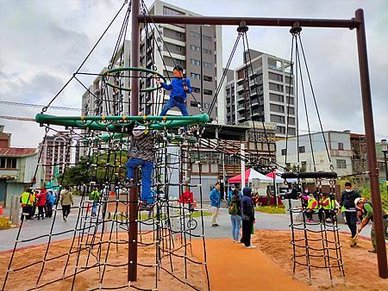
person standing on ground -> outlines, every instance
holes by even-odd
[[[230,199],[229,208],[228,207],[228,212],[231,218],[232,228],[232,236],[234,244],[239,242],[240,229],[241,225],[241,202],[239,190],[235,189],[234,190]]]
[[[46,199],[46,216],[47,218],[51,218],[52,216],[52,209],[56,202],[56,198],[52,191],[51,190],[47,192]]]
[[[251,231],[253,226],[254,220],[254,208],[253,203],[251,197],[251,192],[252,192],[251,188],[247,187],[246,186],[243,190],[243,197],[241,201],[241,207],[242,229],[242,234],[241,243],[243,243],[244,244],[246,248],[256,248],[256,246],[252,245],[251,244]]]
[[[350,182],[346,182],[345,185],[345,191],[342,192],[341,200],[340,204],[341,208],[344,207],[346,222],[351,232],[350,246],[354,248],[357,244],[357,240],[356,236],[357,232],[357,216],[355,204],[354,202],[356,198],[360,198],[360,194],[356,191],[352,189],[352,185]]]
[[[97,210],[97,206],[100,200],[101,196],[101,195],[97,187],[98,186],[94,186],[92,191],[91,191],[89,195],[89,199],[91,200],[93,204],[92,205],[92,212],[91,214],[93,217],[96,216]]]
[[[221,204],[220,189],[220,183],[218,182],[214,184],[216,185],[215,186],[210,193],[209,196],[211,204],[212,216],[212,226],[214,227],[219,226],[217,222],[217,218],[219,214],[219,209]]]
[[[23,220],[25,216],[26,218],[27,219],[31,219],[32,207],[32,203],[31,199],[32,191],[31,189],[28,189],[22,193],[20,199],[20,201],[22,209],[22,213],[21,220]]]
[[[65,186],[61,193],[61,201],[63,216],[63,220],[67,222],[67,218],[70,213],[71,207],[74,203],[73,202],[72,193],[69,188],[68,186]]]
[[[37,192],[36,196],[37,202],[36,204],[38,208],[38,220],[40,220],[40,218],[44,219],[46,202],[46,198],[47,190],[44,188],[42,188],[40,192]]]
[[[368,224],[370,220],[372,221],[371,236],[371,238],[373,249],[369,250],[369,252],[374,253],[376,253],[376,237],[375,228],[373,220],[373,209],[372,204],[365,199],[361,198],[356,198],[354,202],[356,207],[363,212],[364,216],[358,228],[357,233],[360,233],[364,227]],[[382,211],[383,215],[384,235],[386,240],[388,240],[388,215],[383,209]]]
[[[163,107],[160,116],[165,116],[168,111],[169,110],[174,107],[178,107],[184,117],[189,115],[185,102],[187,97],[187,93],[191,93],[192,89],[189,78],[184,78],[183,73],[183,69],[180,65],[176,65],[173,69],[173,73],[174,77],[170,84],[163,83],[163,79],[157,79],[157,82],[161,84],[162,87],[166,90],[171,91],[170,98]]]

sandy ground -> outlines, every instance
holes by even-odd
[[[341,234],[343,258],[346,278],[343,278],[336,267],[333,271],[333,281],[329,280],[328,271],[316,268],[312,269],[312,280],[309,284],[307,268],[298,266],[293,280],[291,255],[292,249],[289,243],[290,231],[269,231],[261,230],[256,232],[252,242],[259,248],[253,249],[247,249],[239,244],[235,244],[229,239],[206,239],[207,258],[211,290],[221,291],[288,290],[357,290],[388,290],[388,280],[384,280],[378,277],[376,255],[367,252],[370,247],[370,241],[361,238],[357,248],[350,248],[347,243],[349,237],[345,234]],[[188,263],[185,271],[183,261],[180,257],[171,257],[166,253],[162,251],[162,265],[165,270],[157,274],[155,266],[149,267],[138,267],[138,281],[133,285],[145,288],[158,288],[158,290],[194,290],[168,274],[173,264],[174,273],[184,281],[185,274],[187,270],[187,281],[201,290],[207,290],[207,283],[204,268],[199,265]],[[74,290],[87,290],[98,288],[98,281],[103,279],[103,285],[109,287],[126,285],[127,271],[126,267],[115,267],[107,266],[104,278],[98,276],[102,274],[97,267],[77,275]],[[70,290],[77,255],[71,254],[68,265],[65,271],[66,256],[60,259],[46,263],[40,284],[59,278],[64,274],[70,278],[47,286],[39,290]],[[95,264],[99,255],[102,261],[106,260],[111,264],[121,264],[127,261],[127,245],[119,245],[117,249],[112,245],[107,257],[107,245],[101,248],[100,253],[96,250],[92,252],[86,250],[81,253],[78,263],[79,267]],[[38,264],[32,267],[11,276],[6,290],[26,290],[33,287],[41,269],[42,264]],[[37,246],[24,249],[17,252],[15,259],[14,269],[40,260],[44,254],[45,246]],[[156,251],[154,246],[144,246],[138,248],[138,259],[143,264],[154,264]],[[55,242],[48,253],[47,258],[66,253],[70,246],[70,241]],[[9,260],[10,252],[2,252],[0,256],[0,284],[2,284]],[[202,240],[193,240],[193,258],[201,261],[203,257]],[[147,238],[143,238],[143,243],[148,243]],[[177,238],[177,245],[181,242]],[[318,259],[315,263],[319,265]]]
[[[322,269],[312,268],[312,275],[311,286],[316,290],[334,290],[338,291],[345,290],[368,290],[373,291],[382,290],[388,290],[388,279],[381,279],[378,275],[378,271],[376,254],[369,253],[368,250],[371,249],[371,241],[364,238],[359,239],[358,247],[354,248],[350,248],[349,243],[349,235],[340,233],[343,261],[344,264],[345,278],[343,278],[337,268],[333,268],[333,282],[334,286],[332,286],[328,272]],[[292,263],[291,259],[292,253],[292,249],[289,244],[290,238],[290,231],[257,231],[253,239],[254,244],[274,262],[290,275],[292,275]],[[309,283],[307,268],[300,266],[296,268],[295,280],[305,283]],[[319,264],[318,260],[314,261]]]

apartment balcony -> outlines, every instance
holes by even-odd
[[[246,120],[245,116],[241,115],[238,117],[238,121],[241,122],[247,121]]]
[[[241,78],[237,80],[237,84],[239,85],[243,84],[243,83],[245,79],[243,78]]]
[[[237,111],[240,112],[241,111],[245,111],[245,104],[239,104],[237,107]]]
[[[237,86],[236,90],[238,93],[243,92],[245,91],[243,90],[245,90],[243,85],[238,85],[240,86]]]
[[[254,106],[258,106],[259,104],[259,100],[257,99],[253,99],[252,98],[251,103],[252,108]]]
[[[237,102],[241,102],[245,101],[245,96],[242,94],[237,97]]]

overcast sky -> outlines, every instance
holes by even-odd
[[[113,0],[0,0],[0,100],[40,104],[47,104],[78,67],[121,6],[123,1]],[[203,15],[310,18],[330,18],[351,19],[356,8],[363,8],[365,13],[367,33],[369,64],[374,114],[376,141],[388,137],[388,31],[386,27],[388,20],[388,1],[382,0],[324,0],[232,0],[192,0],[188,1],[166,0],[167,2]],[[305,28],[302,32],[302,37],[324,128],[326,130],[350,130],[357,133],[364,133],[355,31],[344,29],[323,29]],[[291,38],[288,28],[262,27],[250,27],[248,33],[250,48],[289,59]],[[5,124],[5,132],[12,132],[12,146],[36,147],[45,133],[36,123],[0,119],[0,124]],[[92,55],[82,71],[98,72],[106,65],[113,50],[122,19],[122,14]],[[60,95],[52,105],[81,108],[81,95],[85,90],[76,82]],[[33,118],[39,109],[0,103],[0,115],[26,117]],[[225,64],[237,35],[235,27],[223,27],[223,58]],[[232,63],[232,68],[242,64],[242,43]],[[60,115],[77,115],[77,112],[52,110],[48,113]],[[146,0],[146,4],[149,8],[153,1]],[[308,126],[301,124],[302,129]]]

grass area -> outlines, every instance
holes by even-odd
[[[254,209],[257,211],[258,211],[270,214],[285,214],[285,210],[284,206],[258,206]]]
[[[142,221],[149,219],[148,214],[148,212],[141,212],[139,216],[139,220]],[[196,218],[201,217],[201,211],[194,211],[192,214],[192,218]],[[203,211],[203,216],[211,216],[212,214],[211,212],[207,211]],[[152,214],[150,218],[152,219],[153,218],[157,215],[156,214]],[[184,212],[187,213],[188,215],[188,212]]]

